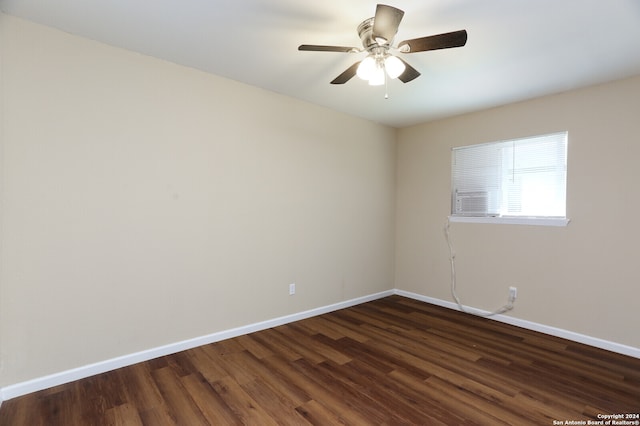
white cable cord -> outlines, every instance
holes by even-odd
[[[447,218],[444,229],[445,236],[449,249],[449,257],[451,268],[451,289],[452,295],[460,310],[463,312],[479,316],[487,317],[499,314],[502,314],[513,309],[513,301],[509,300],[507,304],[492,312],[488,313],[470,312],[462,304],[456,292],[456,288],[455,251],[451,240],[449,228],[450,228],[450,223]]]

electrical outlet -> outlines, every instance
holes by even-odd
[[[513,303],[516,300],[517,296],[517,288],[515,287],[509,287],[509,302]]]
[[[296,291],[296,285],[295,283],[291,283],[290,285],[289,283],[289,295],[294,295]]]

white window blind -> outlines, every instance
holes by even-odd
[[[456,148],[452,149],[452,216],[487,217],[523,217],[566,218],[567,132],[546,135]]]

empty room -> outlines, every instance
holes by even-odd
[[[631,220],[640,207],[640,4],[637,0],[483,1],[460,0],[398,1],[393,3],[200,0],[144,2],[137,0],[0,0],[0,425],[337,425],[640,425],[640,224]]]

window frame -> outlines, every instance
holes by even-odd
[[[568,167],[565,164],[564,189],[564,216],[538,216],[516,215],[504,215],[488,213],[484,215],[462,214],[456,214],[456,187],[454,179],[454,154],[456,150],[465,148],[497,145],[512,142],[524,141],[549,136],[555,136],[561,134],[565,134],[565,161],[568,161],[568,151],[569,139],[568,130],[525,137],[457,147],[451,148],[451,161],[450,214],[448,218],[450,222],[467,223],[500,224],[545,226],[565,227],[569,224],[570,220],[568,216],[567,207]]]
[[[518,217],[510,216],[488,216],[484,217],[464,216],[458,216],[450,215],[448,218],[451,223],[472,223],[495,224],[527,225],[542,226],[565,227],[569,224],[570,220],[568,217],[534,217],[522,216]]]

